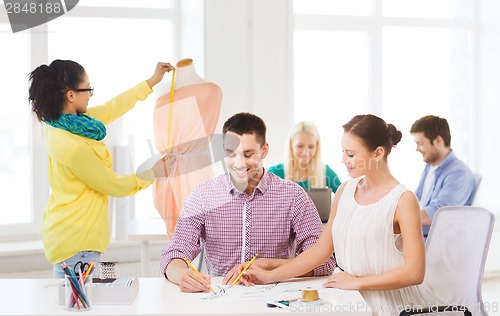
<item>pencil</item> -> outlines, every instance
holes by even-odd
[[[185,258],[183,259],[190,268],[199,275],[201,275],[201,274],[192,264],[187,258]],[[215,293],[214,289],[210,286],[210,290],[214,293]]]
[[[236,279],[232,282],[231,286],[235,285],[238,280],[240,279],[243,274],[250,266],[256,258],[258,255],[258,253],[256,253],[253,257],[247,264],[244,268],[239,274]]]
[[[84,272],[84,280],[85,282],[87,278],[92,272],[92,270],[94,266],[94,262],[92,261],[91,261],[88,267]]]

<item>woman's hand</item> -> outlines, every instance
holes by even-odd
[[[246,263],[242,263],[244,264],[238,264],[233,267],[226,275],[223,279],[222,285],[223,284],[232,284],[234,281],[243,270],[246,265]],[[243,274],[236,283],[236,285],[240,285],[241,284],[248,286],[253,286],[254,284],[251,279],[247,277]]]
[[[269,284],[278,281],[273,279],[273,274],[272,270],[269,271],[257,266],[258,265],[252,265],[250,268],[243,273],[243,277],[245,277],[249,280],[251,280],[255,284]]]
[[[166,177],[167,177],[171,174],[173,170],[174,164],[176,160],[175,156],[165,155],[165,156],[156,162],[152,169],[155,178]]]
[[[151,78],[147,80],[148,85],[152,88],[157,84],[163,79],[165,73],[175,69],[170,63],[160,62],[158,62],[155,69],[154,73]]]
[[[328,279],[323,285],[326,287],[333,288],[337,288],[347,290],[359,290],[360,288],[360,282],[359,278],[351,275],[345,272],[339,272],[331,275]]]

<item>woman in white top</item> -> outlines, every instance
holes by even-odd
[[[332,204],[332,211],[325,230],[316,244],[288,263],[272,271],[267,271],[254,267],[245,272],[248,283],[270,283],[301,275],[323,263],[335,251],[338,266],[344,271],[334,273],[324,285],[330,287],[351,290],[359,290],[375,315],[398,315],[400,311],[415,305],[426,306],[417,286],[423,281],[425,270],[425,253],[421,227],[418,202],[414,194],[408,190],[393,177],[389,169],[387,158],[392,148],[400,141],[402,134],[391,124],[374,115],[358,115],[345,124],[342,139],[342,159],[352,180],[346,182],[339,188]]]

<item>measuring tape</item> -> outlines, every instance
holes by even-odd
[[[167,153],[171,153],[171,138],[172,120],[173,106],[175,90],[175,79],[176,69],[174,68],[172,72],[171,88],[170,93],[169,109],[168,118],[168,124],[167,145]]]

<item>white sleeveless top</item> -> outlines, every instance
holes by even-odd
[[[404,259],[402,251],[402,240],[400,234],[393,234],[393,221],[396,208],[402,194],[408,190],[400,183],[379,201],[369,205],[361,205],[356,202],[354,196],[358,184],[362,177],[348,181],[340,198],[332,228],[332,234],[336,259],[338,264],[345,272],[355,276],[377,275],[395,269],[404,265]],[[374,314],[379,315],[399,315],[400,311],[410,306],[426,306],[417,286],[411,286],[395,290],[376,291],[364,290],[360,292]]]

